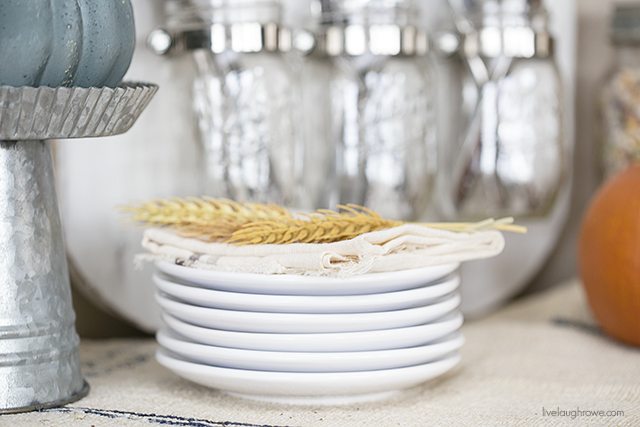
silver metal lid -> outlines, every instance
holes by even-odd
[[[463,53],[467,56],[479,56],[489,58],[505,57],[514,58],[541,58],[550,57],[553,53],[553,48],[554,44],[553,39],[548,33],[541,33],[535,31],[529,27],[519,26],[520,27],[495,28],[489,27],[480,29],[479,31],[470,33],[464,36],[462,43],[462,47]]]
[[[281,22],[282,14],[282,4],[276,0],[165,0],[165,13],[167,17],[167,27],[174,30],[200,29],[212,24],[223,24],[256,23],[265,24],[275,22]]]
[[[462,33],[461,48],[463,54],[469,57],[476,56],[487,58],[505,57],[518,58],[548,57],[553,54],[553,38],[548,31],[548,15],[541,0],[469,0],[457,11],[459,16],[458,27]]]
[[[392,25],[373,25],[369,26],[359,25],[349,25],[345,26],[328,26],[316,35],[316,52],[332,56],[357,56],[366,54],[392,56],[408,56],[423,55],[428,51],[429,43],[426,33],[412,26],[403,27]]]
[[[316,36],[315,54],[331,56],[358,56],[368,54],[390,56],[408,56],[423,55],[428,51],[429,43],[427,34],[416,26],[418,13],[413,0],[318,0],[314,5],[313,13],[316,21],[315,37]]]
[[[155,53],[162,55],[200,49],[205,49],[217,54],[227,51],[242,53],[274,52],[289,51],[291,47],[291,35],[289,30],[281,26],[282,7],[279,1],[273,0],[168,0],[166,4],[167,27],[157,29],[151,32],[147,41],[149,46]]]
[[[414,0],[316,0],[312,5],[312,14],[314,14],[321,25],[335,26],[336,25],[380,25],[415,26],[418,21],[418,9]]]
[[[640,44],[640,5],[636,4],[618,4],[615,8],[611,25],[611,40],[614,44],[625,45],[629,45]]]
[[[158,55],[163,55],[201,49],[209,50],[217,54],[229,51],[240,53],[281,52],[286,52],[290,50],[292,44],[290,31],[276,23],[268,23],[264,24],[252,22],[232,24],[213,24],[205,28],[176,31],[160,28],[152,31],[149,35],[147,41],[148,46]]]

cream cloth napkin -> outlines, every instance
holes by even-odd
[[[164,260],[196,268],[264,274],[301,274],[346,277],[364,273],[393,271],[467,261],[495,256],[504,249],[504,238],[499,231],[481,231],[473,233],[461,233],[438,230],[416,225],[407,224],[397,227],[364,234],[353,239],[334,243],[318,244],[294,244],[280,245],[268,244],[239,246],[221,243],[209,243],[194,239],[182,237],[172,230],[156,228],[145,230],[142,245],[150,253],[140,256],[139,260]]]

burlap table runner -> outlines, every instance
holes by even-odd
[[[640,426],[640,351],[613,342],[600,334],[590,317],[579,284],[574,282],[545,293],[517,302],[489,318],[468,324],[463,328],[467,341],[463,351],[463,363],[458,369],[442,378],[415,389],[394,401],[343,407],[291,407],[242,401],[184,381],[158,365],[153,358],[155,346],[152,340],[85,341],[82,345],[83,370],[92,387],[91,395],[81,401],[64,408],[35,413],[0,417],[0,426],[137,426],[164,425],[197,427],[266,425],[271,426],[458,426],[602,425]]]

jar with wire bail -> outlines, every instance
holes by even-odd
[[[430,199],[437,158],[435,119],[433,105],[433,86],[428,67],[426,34],[417,26],[417,9],[414,1],[402,0],[387,1],[323,0],[316,3],[315,26],[314,30],[316,45],[306,60],[318,68],[325,71],[316,73],[326,80],[304,81],[308,85],[322,85],[326,88],[322,104],[326,107],[308,121],[307,126],[324,129],[324,133],[312,132],[316,140],[306,140],[307,146],[324,148],[324,163],[309,164],[325,171],[324,176],[330,175],[332,183],[324,188],[331,193],[327,199],[337,203],[355,203],[369,207],[388,217],[403,219],[416,219],[422,215]],[[310,178],[323,176],[322,172],[308,172]],[[317,177],[315,186],[321,181]]]
[[[469,117],[465,118],[459,138],[449,144],[440,177],[442,196],[440,207],[446,219],[467,219],[506,216],[543,217],[549,212],[561,187],[568,164],[562,129],[562,85],[553,55],[553,41],[548,29],[548,16],[541,0],[478,0],[465,3],[465,7],[456,8],[456,23],[462,38],[460,53],[466,66],[465,103],[472,106]]]
[[[296,82],[286,58],[291,46],[290,32],[281,24],[282,6],[278,0],[168,0],[166,4],[167,27],[153,32],[149,38],[149,44],[159,54],[187,54],[193,56],[198,75],[193,83],[193,104],[203,150],[205,194],[216,197],[224,197],[240,201],[274,202],[287,205],[292,202],[296,184],[297,163],[296,158],[297,95]]]

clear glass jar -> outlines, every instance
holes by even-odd
[[[225,197],[240,201],[270,202],[290,205],[294,201],[299,163],[296,159],[297,120],[298,108],[296,82],[286,58],[290,36],[281,24],[281,4],[273,0],[194,0],[187,3],[175,0],[168,3],[169,27],[183,35],[175,42],[190,50],[197,68],[197,75],[193,84],[193,103],[204,153],[205,194],[215,197]]]
[[[640,161],[640,6],[628,6],[616,6],[612,27],[612,42],[615,47],[615,66],[603,87],[603,170],[606,178],[626,168],[632,163]]]
[[[332,110],[332,96],[330,86],[333,74],[332,64],[320,58],[302,58],[299,64],[299,74],[303,77],[300,79],[304,118],[303,125],[303,135],[301,149],[299,154],[303,165],[304,172],[300,174],[300,183],[296,197],[296,206],[302,209],[309,210],[324,208],[335,208],[338,202],[338,196],[336,178],[336,144],[331,126]]]
[[[325,199],[344,204],[353,203],[366,206],[388,217],[403,219],[417,219],[424,213],[430,199],[437,163],[436,124],[433,105],[434,93],[428,62],[424,57],[426,39],[413,23],[416,15],[413,2],[404,0],[388,1],[329,1],[321,1],[319,25],[316,30],[318,48],[309,59],[325,67],[327,93],[324,98],[331,109],[315,119],[323,120],[328,131],[323,134],[324,142],[307,140],[307,144],[319,144],[334,155],[333,164],[320,165],[326,170],[334,171],[334,181],[324,191],[334,191]]]
[[[337,163],[336,168],[340,203],[355,203],[367,206],[388,217],[402,219],[418,219],[424,212],[431,197],[433,182],[437,166],[437,148],[435,121],[429,81],[425,67],[411,58],[383,58],[370,62],[364,70],[352,58],[336,59],[336,73],[333,78],[332,88],[334,111],[333,126],[334,138],[337,143]]]
[[[441,178],[445,194],[440,206],[447,219],[478,219],[503,216],[531,217],[544,216],[552,207],[562,183],[566,167],[565,146],[562,133],[562,86],[557,67],[552,54],[552,41],[546,29],[546,13],[538,1],[514,0],[487,0],[475,2],[477,14],[472,22],[475,29],[464,35],[463,54],[469,70],[466,96],[474,99],[475,106],[459,140],[451,145],[442,169]]]

